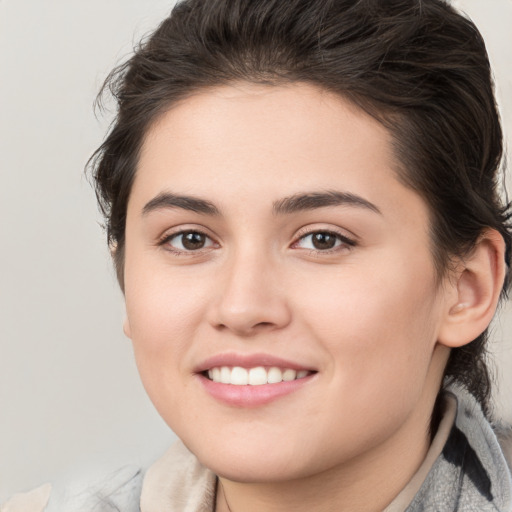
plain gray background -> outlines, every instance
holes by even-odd
[[[146,464],[164,450],[175,437],[151,406],[139,382],[129,341],[122,334],[123,302],[111,268],[93,193],[83,174],[84,163],[101,141],[110,117],[95,119],[92,108],[94,97],[109,70],[129,53],[134,43],[170,11],[174,2],[167,0],[0,0],[0,502],[15,491],[25,490],[42,483],[114,468],[126,464]],[[462,0],[457,2],[476,22],[487,41],[498,84],[498,93],[510,148],[512,144],[512,0]],[[493,357],[499,362],[500,393],[496,397],[497,415],[512,421],[512,376],[512,307],[506,306],[494,325]]]

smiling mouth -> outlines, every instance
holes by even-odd
[[[256,386],[268,384],[277,384],[283,382],[288,382],[305,378],[317,372],[306,370],[296,370],[288,368],[270,367],[268,368],[260,366],[251,368],[245,368],[237,366],[232,367],[226,366],[214,367],[204,372],[203,375],[215,383],[228,384],[239,386]]]

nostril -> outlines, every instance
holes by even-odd
[[[268,327],[272,327],[274,324],[270,322],[259,322],[261,323],[257,323],[254,327],[264,327],[262,328]]]

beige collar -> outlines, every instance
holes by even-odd
[[[420,489],[437,458],[440,456],[449,436],[455,420],[457,409],[457,403],[455,398],[449,394],[445,394],[445,411],[436,433],[424,461],[408,483],[392,502],[383,512],[404,512]]]
[[[210,512],[214,510],[216,478],[213,472],[202,466],[194,455],[189,452],[182,442],[178,441],[158,460],[147,470],[143,483],[141,498],[141,512],[181,511],[186,512]]]

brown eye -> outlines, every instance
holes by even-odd
[[[210,247],[214,244],[211,239],[203,233],[196,231],[187,231],[175,234],[168,238],[166,242],[169,245],[175,250],[179,252],[187,252],[196,251]]]
[[[203,248],[205,244],[206,238],[204,234],[196,232],[186,233],[182,234],[182,243],[184,248],[188,250],[195,250]]]
[[[297,243],[296,246],[303,249],[307,249],[320,252],[327,251],[338,248],[349,247],[356,245],[354,241],[337,233],[328,231],[315,231],[301,237]]]
[[[312,244],[316,250],[326,250],[334,248],[336,246],[337,238],[336,236],[330,233],[319,232],[312,235]]]

